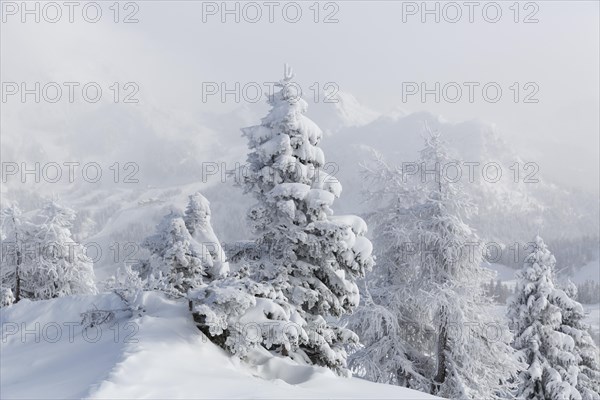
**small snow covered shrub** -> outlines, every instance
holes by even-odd
[[[14,296],[11,289],[9,288],[4,287],[0,287],[0,306],[4,307],[13,304],[15,300]]]
[[[118,296],[119,296],[125,305],[126,309],[139,315],[144,312],[143,306],[140,303],[142,293],[146,290],[152,290],[153,287],[159,286],[156,282],[152,281],[151,283],[141,278],[138,272],[133,269],[130,265],[125,264],[117,270],[116,275],[112,277],[105,282],[105,289],[112,291]]]

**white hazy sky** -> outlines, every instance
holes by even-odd
[[[205,110],[222,112],[240,106],[234,103],[201,102],[202,82],[270,82],[281,77],[283,61],[292,64],[304,89],[314,83],[335,82],[342,90],[353,94],[366,106],[381,112],[400,107],[410,111],[428,110],[455,121],[477,118],[495,123],[502,134],[527,154],[544,155],[542,169],[556,177],[597,192],[599,183],[599,3],[595,1],[542,1],[519,4],[521,22],[514,23],[513,2],[498,2],[503,14],[498,23],[487,23],[482,16],[483,1],[475,8],[473,24],[468,21],[468,8],[461,6],[462,18],[458,23],[435,22],[431,14],[423,24],[420,14],[410,16],[403,22],[403,7],[410,7],[409,2],[377,1],[337,1],[325,8],[325,1],[319,4],[321,19],[335,9],[339,23],[314,23],[313,1],[299,2],[303,15],[298,23],[287,23],[282,16],[283,1],[275,10],[275,23],[268,23],[266,5],[259,1],[264,16],[258,23],[235,22],[232,15],[222,24],[219,13],[203,22],[203,1],[137,1],[139,22],[133,24],[113,23],[109,2],[99,2],[103,12],[100,22],[91,25],[83,20],[79,8],[74,13],[75,23],[68,23],[66,13],[58,23],[20,21],[20,15],[5,15],[1,28],[1,81],[6,82],[57,81],[135,82],[140,86],[139,101],[164,110],[190,114]],[[473,104],[467,101],[466,87],[462,99],[456,103],[415,100],[403,103],[402,82],[446,83],[451,82],[497,82],[503,90],[501,101],[491,104],[482,98],[480,89],[476,89]],[[515,81],[522,85],[531,81],[539,87],[537,104],[515,103],[509,88]],[[2,104],[2,119],[36,112],[35,105],[10,100]],[[71,112],[85,112],[86,105],[64,105]],[[574,177],[561,174],[566,164],[579,172]],[[521,21],[533,11],[539,22],[526,24]],[[31,131],[31,140],[47,140]],[[11,125],[5,121],[2,125],[3,136]],[[133,9],[121,10],[120,18]],[[494,17],[494,9],[488,9],[488,16]],[[448,9],[449,17],[454,16],[454,10]]]

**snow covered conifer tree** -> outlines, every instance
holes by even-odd
[[[198,242],[206,247],[211,256],[208,262],[212,264],[205,272],[213,279],[220,277],[224,277],[229,271],[229,266],[225,259],[225,254],[219,241],[213,230],[211,223],[211,218],[210,203],[201,193],[197,192],[189,196],[189,202],[185,211],[184,220],[186,226],[191,236]]]
[[[482,245],[477,235],[464,221],[476,211],[458,183],[441,177],[441,169],[451,161],[437,134],[429,134],[419,161],[411,171],[388,167],[381,159],[367,174],[373,180],[372,197],[379,202],[372,217],[378,254],[378,265],[366,280],[374,303],[365,303],[350,324],[363,340],[365,347],[352,356],[353,367],[370,379],[407,386],[449,398],[472,399],[490,399],[510,396],[510,379],[515,376],[517,368],[507,326],[493,317],[489,309],[491,302],[484,293],[484,285],[491,279],[491,271],[482,267]],[[392,336],[377,335],[374,327],[384,325]],[[393,350],[394,357],[390,359],[379,349],[383,346]]]
[[[375,294],[375,300],[368,297],[364,301],[348,319],[348,327],[359,335],[362,345],[349,355],[349,367],[360,376],[372,381],[408,387],[429,392],[428,379],[422,375],[424,367],[429,363],[429,359],[423,354],[419,353],[416,346],[410,344],[415,340],[428,340],[420,329],[419,324],[399,316],[398,311],[400,304],[389,303],[385,306],[381,304],[384,293],[380,292]],[[388,298],[393,293],[387,292]]]
[[[571,337],[574,342],[574,351],[578,358],[579,372],[577,376],[577,381],[576,388],[579,392],[583,400],[600,400],[600,353],[589,332],[590,327],[583,322],[584,316],[583,308],[580,303],[575,300],[577,297],[577,287],[570,281],[564,290],[565,296],[560,293],[556,297],[556,301],[561,309],[562,317],[562,325],[560,330]]]
[[[541,238],[537,235],[531,245],[531,249],[525,260],[524,266],[516,275],[518,280],[516,293],[509,303],[508,315],[515,332],[513,346],[517,349],[527,365],[520,373],[520,379],[517,398],[544,400],[566,399],[575,400],[583,398],[577,389],[579,370],[579,359],[571,333],[576,333],[567,326],[563,326],[563,319],[573,325],[579,308],[563,291],[554,286],[554,271],[555,259]]]
[[[2,252],[1,261],[1,283],[3,304],[7,305],[13,302],[18,302],[21,298],[21,284],[23,272],[23,259],[22,254],[24,239],[24,234],[20,217],[21,213],[20,209],[15,204],[1,210],[1,219],[2,235],[0,243]]]
[[[142,278],[148,281],[152,289],[161,290],[175,297],[184,297],[190,289],[196,288],[204,283],[223,276],[227,274],[229,267],[225,260],[221,246],[213,231],[210,221],[210,213],[209,202],[199,193],[194,193],[190,198],[185,214],[177,210],[173,210],[163,218],[157,227],[157,232],[144,240],[142,246],[150,251],[150,256],[148,260],[143,260],[136,268]]]
[[[139,272],[141,277],[150,283],[154,283],[150,289],[160,290],[174,297],[183,297],[190,289],[201,286],[207,265],[206,261],[208,254],[205,248],[195,241],[189,233],[182,216],[179,212],[171,211],[168,215],[164,216],[162,220],[157,226],[157,230],[155,234],[148,237],[140,245],[150,251],[150,258],[141,262],[136,268]]]
[[[22,290],[32,299],[46,299],[76,294],[93,294],[97,292],[92,262],[86,254],[83,246],[73,240],[70,229],[76,215],[73,210],[50,201],[41,210],[36,216],[37,224],[34,220],[34,226],[29,233],[30,247],[32,251],[31,256],[24,257],[23,262],[26,268]]]
[[[341,192],[341,184],[323,171],[324,155],[318,144],[322,136],[322,130],[304,115],[308,104],[300,98],[292,81],[293,75],[286,65],[284,77],[276,86],[280,89],[267,99],[272,108],[259,125],[241,129],[248,140],[250,151],[248,158],[249,172],[244,176],[245,190],[252,193],[259,202],[248,211],[249,220],[258,237],[256,242],[264,252],[259,261],[253,263],[253,275],[259,282],[271,282],[300,313],[309,332],[309,339],[300,346],[309,362],[327,366],[343,374],[346,366],[345,344],[356,341],[356,335],[346,329],[326,322],[325,317],[337,317],[350,312],[359,304],[359,292],[355,280],[372,266],[371,243],[365,238],[366,224],[359,217],[332,217],[331,205]]]

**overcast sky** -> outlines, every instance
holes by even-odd
[[[472,11],[473,23],[469,22],[469,8],[458,2],[461,16],[456,24],[446,21],[458,18],[456,6],[438,2],[440,22],[436,22],[434,14],[421,15],[421,2],[364,1],[312,2],[297,2],[303,14],[295,24],[296,6],[281,2],[274,8],[273,23],[269,22],[269,7],[257,1],[263,16],[255,24],[247,21],[256,18],[256,8],[238,4],[240,22],[236,24],[234,14],[221,15],[221,2],[193,2],[141,1],[127,8],[121,3],[119,21],[131,14],[140,22],[127,24],[113,22],[112,2],[99,2],[103,15],[98,23],[85,22],[80,8],[74,10],[74,23],[69,23],[66,7],[59,22],[50,24],[42,15],[38,24],[28,14],[26,23],[21,23],[21,12],[4,3],[1,36],[2,82],[115,82],[135,82],[140,90],[136,96],[143,104],[185,114],[206,111],[225,112],[241,105],[234,102],[201,101],[203,82],[256,83],[270,82],[281,77],[283,62],[291,63],[305,91],[316,82],[321,86],[332,81],[343,91],[351,93],[364,105],[379,112],[386,112],[398,107],[411,111],[428,110],[453,121],[477,118],[495,123],[499,131],[526,154],[544,154],[544,169],[552,175],[597,192],[599,183],[599,6],[597,1],[548,1],[519,3],[518,16],[512,2],[498,2],[502,13],[495,24],[497,7],[481,1]],[[412,82],[426,84],[428,88],[455,82],[461,86],[463,96],[455,103],[450,102],[456,95],[452,83],[438,104],[430,94],[423,103],[419,94],[408,96],[405,89]],[[34,105],[9,98],[2,104],[3,134],[18,122],[14,115],[26,116],[37,111]],[[483,97],[482,88],[488,82],[503,89],[501,99],[494,104]],[[62,103],[63,110],[82,112],[87,105],[71,105]],[[564,176],[565,164],[578,168],[577,176]],[[475,82],[472,103],[465,82]],[[31,131],[31,140],[49,140]],[[49,19],[54,18],[54,10],[47,9]],[[518,102],[514,98],[517,85],[519,89]],[[429,2],[428,6],[433,10],[437,3]],[[317,7],[319,23],[314,22]],[[525,98],[539,102],[526,103]],[[326,18],[336,23],[323,23]],[[236,2],[227,4],[232,10]]]

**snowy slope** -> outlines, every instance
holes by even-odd
[[[598,259],[593,261],[589,262],[577,270],[571,275],[564,277],[560,277],[564,280],[568,279],[574,283],[579,284],[588,281],[600,282],[600,263]],[[486,263],[485,266],[490,269],[496,272],[496,278],[504,283],[514,283],[516,270],[502,264],[494,263]]]
[[[346,128],[363,126],[375,120],[379,117],[378,113],[361,104],[352,94],[345,92],[339,91],[333,96],[321,95],[320,102],[315,103],[313,98],[306,98],[309,105],[307,116],[318,124],[319,126],[327,136],[334,134]],[[325,102],[326,99],[332,102]]]
[[[117,296],[110,294],[94,296],[77,296],[37,302],[23,301],[0,311],[0,319],[3,329],[2,336],[0,374],[2,381],[0,397],[4,399],[21,398],[166,398],[345,398],[432,399],[436,397],[399,387],[374,383],[354,378],[348,379],[337,377],[327,369],[301,365],[257,351],[251,355],[252,363],[248,364],[232,358],[207,340],[194,326],[185,304],[167,300],[154,293],[146,293],[144,297],[145,315],[134,318],[123,311],[114,322],[114,330],[105,324],[84,332],[79,324],[81,312],[97,307],[101,309],[118,309],[123,305]],[[38,335],[31,333],[23,337],[21,327],[35,331],[36,322],[40,326]],[[57,335],[56,325],[62,328],[62,335]],[[72,335],[66,328],[73,322]]]
[[[100,296],[80,296],[47,301],[33,302],[24,299],[16,305],[4,308],[0,312],[0,322],[2,326],[2,338],[0,364],[0,374],[2,381],[0,398],[80,398],[86,396],[92,386],[106,378],[116,363],[120,361],[125,347],[123,340],[114,340],[113,332],[106,329],[95,344],[96,332],[91,331],[84,337],[80,326],[81,318],[79,313],[92,308],[94,303],[101,308],[122,308],[122,303],[116,295],[102,295]],[[71,332],[69,326],[73,327]]]
[[[584,312],[586,316],[584,322],[590,326],[592,335],[593,338],[598,345],[600,345],[600,304],[586,304],[582,306],[584,307]]]
[[[485,263],[485,267],[490,269],[496,272],[496,279],[506,283],[507,281],[511,281],[515,280],[515,274],[517,271],[506,266],[501,264],[495,263]]]
[[[600,282],[600,260],[596,260],[590,262],[578,269],[575,273],[570,279],[575,283],[583,283],[589,280],[593,281]]]

